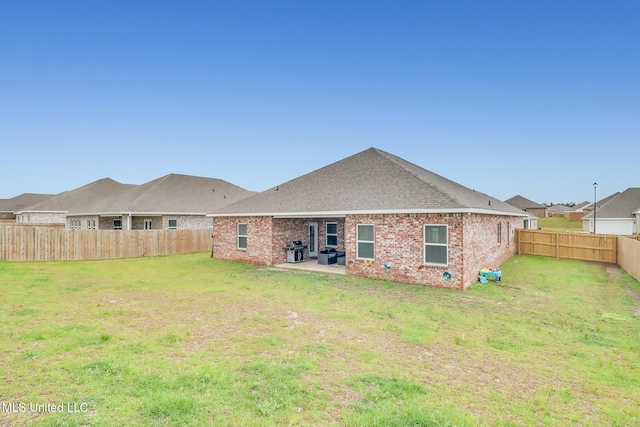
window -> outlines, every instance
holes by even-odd
[[[87,229],[96,229],[96,220],[94,219],[87,219]]]
[[[171,229],[177,229],[177,224],[178,220],[176,219],[169,219],[168,222],[168,228]]]
[[[448,227],[447,225],[425,225],[424,232],[425,252],[424,256],[425,264],[447,265],[448,259],[448,245],[447,241]]]
[[[362,259],[373,259],[375,254],[374,245],[374,225],[368,224],[357,224],[357,233],[356,237],[357,243],[357,258]]]
[[[501,242],[501,223],[498,223],[497,226],[497,243],[500,244]]]
[[[152,220],[150,219],[144,219],[144,229],[147,230],[151,230],[152,228]]]
[[[333,222],[334,223],[327,223],[326,226],[326,246],[329,247],[337,247],[338,243],[337,227],[337,223]]]
[[[238,248],[241,249],[247,249],[247,224],[245,223],[239,223],[238,226],[237,230],[238,238]]]
[[[113,228],[117,230],[121,230],[122,228],[122,219],[114,219],[113,222]]]
[[[79,219],[70,219],[70,228],[73,229],[81,229],[81,220]]]

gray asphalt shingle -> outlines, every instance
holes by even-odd
[[[499,200],[461,185],[396,156],[375,148],[371,148],[364,151],[215,211],[212,215],[233,215],[244,214],[267,215],[286,215],[299,213],[348,212],[377,212],[441,210],[456,211],[463,211],[471,209],[523,215],[522,211]]]
[[[220,179],[199,177],[187,175],[170,174],[141,185],[122,184],[109,178],[100,179],[79,188],[58,194],[43,202],[30,207],[23,211],[42,212],[67,212],[71,214],[126,213],[185,213],[204,214],[253,194],[249,191]]]

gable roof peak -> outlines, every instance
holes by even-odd
[[[320,214],[328,212],[348,212],[453,211],[468,211],[472,209],[497,212],[505,212],[522,215],[521,211],[485,194],[470,189],[385,151],[372,147],[365,150],[240,201],[214,212],[215,215],[250,214],[270,215],[283,214],[290,215],[298,213],[313,214]]]
[[[524,197],[520,195],[517,195],[505,201],[507,203],[518,208],[523,209],[532,209],[530,208],[540,209],[545,208],[545,206]]]

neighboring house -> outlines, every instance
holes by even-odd
[[[632,235],[640,232],[638,225],[640,222],[640,188],[630,188],[621,193],[616,193],[615,197],[602,204],[599,201],[595,213],[595,232],[602,234]],[[594,232],[594,213],[592,209],[591,212],[583,217],[583,231],[588,232]]]
[[[589,207],[593,204],[585,201],[564,212],[564,217],[569,220],[580,220],[587,213],[584,209]]]
[[[46,194],[25,193],[10,199],[4,199],[0,200],[0,220],[16,221],[16,216],[15,212],[25,208],[53,197],[54,195]]]
[[[565,216],[565,212],[569,212],[574,208],[561,204],[557,204],[559,205],[553,205],[549,207],[548,208],[548,215],[552,217],[563,217]]]
[[[517,195],[505,201],[505,202],[526,212],[538,218],[542,218],[547,217],[548,213],[547,208],[540,204],[525,198],[519,195]]]
[[[583,212],[585,208],[586,207],[590,205],[590,202],[586,201],[583,202],[578,204],[573,207],[572,210],[575,211]]]
[[[599,210],[603,205],[607,203],[616,197],[621,193],[617,192],[612,194],[607,197],[597,201],[596,205]],[[588,214],[592,212],[594,209],[594,204],[593,202],[585,204],[585,205],[578,210],[584,213],[583,217]]]
[[[190,229],[211,227],[211,218],[206,217],[207,213],[247,197],[255,193],[219,179],[174,174],[170,174],[139,186],[136,186],[123,193],[101,201],[95,205],[76,207],[67,214],[67,226],[71,228],[76,227],[86,228],[85,223],[89,228],[112,229]]]
[[[116,194],[122,194],[135,185],[122,184],[109,178],[104,178],[75,189],[58,194],[44,201],[16,211],[17,223],[40,224],[65,224],[67,214],[76,207],[97,203]]]
[[[521,228],[527,213],[487,195],[470,189],[381,150],[371,148],[362,152],[240,201],[212,213],[214,244],[212,256],[216,258],[271,265],[288,262],[285,247],[299,240],[306,246],[304,257],[318,257],[320,251],[328,247],[345,253],[346,274],[387,279],[400,282],[465,289],[478,280],[478,270],[497,267],[515,253],[514,228]]]
[[[211,218],[206,217],[207,213],[249,196],[255,193],[218,179],[176,174],[170,174],[141,185],[122,184],[108,178],[99,180],[77,189],[59,195],[20,214],[22,215],[49,214],[51,218],[61,218],[67,228],[84,229],[148,229],[207,228],[211,227]]]

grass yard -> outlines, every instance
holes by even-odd
[[[0,262],[0,426],[203,426],[559,426],[640,426],[640,285],[616,266],[517,255],[502,266],[503,282],[474,286],[466,292],[394,284],[358,278],[303,273],[208,259],[207,253],[131,260],[80,262]]]
[[[582,220],[569,220],[565,218],[555,217],[548,217],[544,218],[538,218],[538,226],[543,230],[551,231],[568,232],[566,231],[583,232],[583,224]]]

